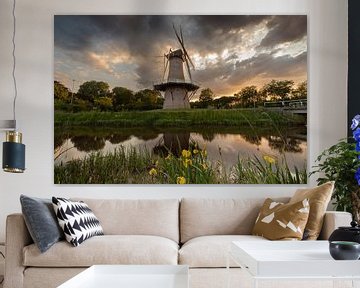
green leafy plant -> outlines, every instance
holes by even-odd
[[[354,220],[359,221],[360,193],[358,174],[360,170],[360,153],[358,147],[358,143],[352,143],[347,141],[347,139],[343,139],[338,143],[325,150],[317,157],[316,161],[318,164],[312,167],[316,169],[309,174],[320,173],[319,177],[317,180],[318,184],[322,184],[329,181],[335,181],[335,188],[332,197],[336,210],[341,211],[347,211],[352,213]],[[359,129],[357,124],[355,128],[352,124],[352,130]],[[357,141],[354,134],[355,141]]]

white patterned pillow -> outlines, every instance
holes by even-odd
[[[75,246],[78,246],[87,239],[99,235],[104,235],[103,230],[98,219],[96,217],[90,208],[83,202],[75,202],[64,198],[52,197],[52,201],[56,216],[58,220],[60,226],[63,230],[67,241]]]

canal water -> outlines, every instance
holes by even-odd
[[[307,142],[306,127],[265,128],[247,127],[216,127],[208,128],[200,127],[168,129],[137,128],[133,129],[116,128],[110,129],[87,127],[78,127],[71,129],[55,129],[54,150],[54,164],[58,165],[73,160],[85,158],[89,153],[98,152],[105,154],[112,153],[121,146],[128,148],[133,147],[139,151],[147,151],[157,157],[166,157],[169,150],[175,155],[180,154],[182,149],[188,149],[191,143],[197,143],[201,149],[206,149],[209,159],[214,165],[220,160],[225,167],[229,169],[237,163],[238,159],[246,159],[256,156],[261,160],[265,156],[270,156],[279,160],[285,159],[291,171],[296,167],[300,169],[307,167]]]

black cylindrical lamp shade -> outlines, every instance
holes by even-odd
[[[24,172],[25,168],[25,145],[21,143],[13,142],[3,142],[3,170],[7,172],[18,173],[20,173]]]

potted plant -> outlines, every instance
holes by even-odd
[[[334,193],[333,193],[332,198],[334,201],[335,209],[339,211],[347,211],[353,214],[353,219],[359,223],[360,217],[360,115],[356,115],[352,121],[351,129],[353,130],[353,138],[348,141],[345,139],[325,150],[317,157],[316,161],[318,164],[312,167],[316,169],[309,174],[320,173],[319,177],[317,180],[318,184],[322,184],[328,181],[335,181]]]

